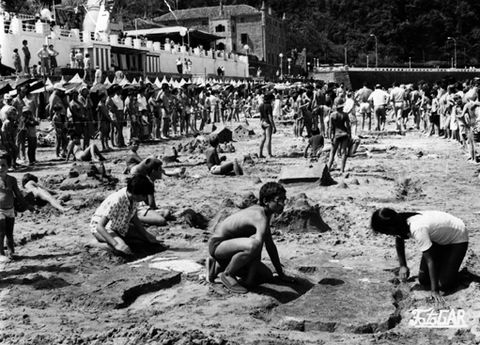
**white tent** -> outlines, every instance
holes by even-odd
[[[112,85],[112,84],[109,79],[107,76],[104,82],[104,85],[108,86]]]
[[[162,84],[158,78],[159,77],[157,77],[154,83],[158,88],[161,88],[162,86]]]
[[[83,83],[83,79],[80,77],[78,73],[73,77],[73,78],[69,80],[69,83]]]
[[[120,82],[119,84],[120,86],[124,86],[130,84],[130,83],[126,77],[124,75],[124,77]]]

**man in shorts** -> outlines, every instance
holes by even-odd
[[[334,107],[337,109],[330,115],[330,137],[332,145],[328,166],[329,170],[331,171],[337,151],[339,148],[342,155],[342,159],[341,172],[344,173],[347,159],[348,157],[348,148],[351,137],[351,132],[350,121],[348,116],[343,110],[344,106],[344,102],[343,98],[337,98],[334,102]]]
[[[368,100],[372,92],[372,90],[367,87],[366,83],[364,83],[363,87],[356,92],[354,98],[358,105],[359,103],[359,112],[362,116],[362,131],[364,128],[365,122],[365,118],[368,118],[369,123],[368,126],[368,130],[371,130],[371,117],[372,113],[371,106]]]
[[[393,82],[393,88],[390,93],[390,97],[393,108],[393,117],[396,122],[397,126],[397,130],[402,131],[406,130],[402,127],[403,122],[402,120],[403,116],[403,112],[405,103],[405,89],[401,87],[398,82]]]
[[[374,91],[370,95],[368,100],[373,106],[373,107],[377,122],[376,130],[381,131],[385,129],[386,115],[386,107],[388,103],[389,99],[389,94],[383,90],[381,85],[377,84]]]

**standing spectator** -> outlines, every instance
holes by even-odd
[[[75,54],[76,68],[83,69],[84,67],[84,59],[83,55],[80,50],[77,50]]]
[[[24,55],[24,73],[26,74],[30,74],[30,70],[29,63],[30,65],[31,54],[28,47],[28,43],[27,40],[23,40],[22,44],[23,44],[22,50]]]
[[[15,143],[16,135],[16,128],[15,123],[17,119],[17,113],[16,109],[12,104],[12,96],[7,92],[4,96],[4,106],[0,110],[0,119],[2,124],[0,132],[3,146],[4,146],[11,160],[11,164],[10,164],[13,169],[16,169],[17,148]]]
[[[386,107],[389,101],[390,96],[387,92],[383,90],[381,85],[377,84],[374,91],[370,95],[368,99],[373,105],[374,111],[377,121],[376,131],[377,130],[379,131],[384,130],[385,126],[386,116]]]
[[[63,107],[59,104],[53,105],[51,118],[52,120],[52,125],[55,131],[56,139],[56,155],[59,159],[61,157],[66,159],[67,137],[66,116]]]
[[[16,47],[13,51],[13,62],[16,74],[19,75],[22,71],[22,65],[20,56]]]
[[[12,100],[12,105],[16,110],[17,118],[14,124],[16,134],[15,139],[16,137],[16,144],[21,160],[26,161],[25,146],[26,138],[26,134],[25,119],[23,113],[23,109],[26,105],[23,99],[26,94],[26,87],[21,87],[23,88],[18,88],[17,92],[17,96]]]
[[[121,94],[122,88],[117,85],[115,89],[115,94],[112,100],[115,104],[117,109],[116,112],[116,124],[115,122],[116,142],[118,147],[126,147],[125,142],[123,134],[123,127],[125,126],[124,103]]]
[[[38,51],[37,55],[40,60],[39,66],[41,66],[41,70],[40,74],[45,77],[46,76],[50,74],[50,55],[48,50],[48,46],[47,44],[43,44],[43,48]]]
[[[93,85],[97,84],[102,82],[102,71],[98,65],[95,68],[94,80]]]
[[[351,138],[351,130],[349,116],[344,112],[344,108],[345,100],[342,98],[337,98],[334,103],[335,111],[331,114],[330,119],[330,137],[332,145],[329,158],[328,167],[329,171],[331,171],[337,151],[339,148],[342,155],[341,172],[344,173],[347,159],[348,155],[348,145]]]
[[[157,100],[160,104],[162,116],[162,139],[167,139],[169,136],[170,123],[171,115],[171,98],[168,84],[162,84],[162,88],[158,95]]]
[[[259,157],[264,159],[263,153],[263,149],[266,141],[267,147],[267,153],[269,157],[272,157],[272,153],[271,144],[272,134],[276,133],[276,129],[273,117],[273,112],[272,108],[271,103],[273,96],[269,94],[265,96],[264,101],[259,107],[260,115],[261,127],[263,131],[263,135],[260,143],[259,150]]]
[[[84,150],[90,146],[91,135],[95,132],[92,100],[91,100],[87,86],[82,86],[80,90],[80,94],[78,97],[78,101],[82,107],[83,114],[82,121],[84,122],[82,127],[83,145],[82,147]]]
[[[176,60],[176,64],[177,70],[179,74],[183,74],[183,63],[181,58],[179,56]]]
[[[77,65],[75,57],[75,49],[71,49],[69,57],[70,59],[70,68],[77,68]]]
[[[25,124],[26,130],[27,146],[28,144],[27,154],[30,166],[36,163],[36,156],[37,142],[36,127],[39,123],[34,117],[30,107],[26,106],[23,109],[23,113]]]
[[[282,100],[280,99],[280,95],[278,92],[275,96],[275,98],[273,106],[273,115],[274,119],[282,120]]]
[[[56,58],[59,54],[54,48],[53,44],[50,44],[48,48],[49,55],[50,59],[50,73],[53,74],[53,73],[58,66],[58,64]]]
[[[84,79],[86,82],[90,81],[91,77],[91,62],[90,55],[87,53],[85,56],[83,65],[84,69]]]
[[[102,147],[102,151],[110,151],[111,149],[108,144],[108,141],[110,133],[111,120],[108,113],[108,109],[106,105],[106,101],[107,95],[103,92],[100,97],[100,101],[97,107],[97,116],[99,123],[100,140]]]

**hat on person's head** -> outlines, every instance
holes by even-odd
[[[381,84],[376,84],[375,88],[381,88],[382,87]]]

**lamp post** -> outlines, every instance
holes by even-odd
[[[454,61],[453,59],[454,66],[452,67],[457,68],[457,40],[453,37],[447,37],[447,40],[453,40],[454,42]]]
[[[292,60],[289,56],[287,59],[288,65],[288,75],[291,76],[291,64]]]
[[[378,40],[376,35],[374,34],[370,34],[370,37],[374,37],[375,41],[375,67],[378,68]]]
[[[284,57],[283,53],[281,53],[279,54],[280,62],[280,79],[284,80],[283,79],[283,55]]]
[[[411,57],[409,57],[409,68],[411,69],[412,68],[412,64]]]

